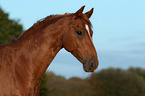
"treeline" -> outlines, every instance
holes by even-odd
[[[145,69],[137,68],[131,68],[127,70],[118,69],[108,68],[110,69],[105,69],[98,72],[93,73],[88,77],[85,79],[81,79],[77,77],[69,78],[71,79],[66,79],[62,76],[58,76],[51,72],[46,72],[42,79],[41,87],[40,92],[40,96],[145,96]]]
[[[15,20],[9,19],[9,14],[4,12],[0,7],[0,44],[4,44],[10,42],[13,38],[17,38],[23,31],[23,27],[20,23],[19,25],[19,20]]]

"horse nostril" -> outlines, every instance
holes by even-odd
[[[91,68],[95,68],[95,62],[93,61],[91,61],[90,66]]]
[[[94,62],[91,62],[91,68],[94,68]]]

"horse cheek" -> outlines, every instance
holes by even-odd
[[[64,36],[63,42],[63,46],[67,51],[71,52],[75,50],[76,48],[76,46],[74,38],[71,37],[73,36],[66,36],[65,38]]]

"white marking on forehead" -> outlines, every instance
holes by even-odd
[[[89,26],[86,24],[85,23],[85,27],[87,31],[89,36],[92,43],[93,44],[92,38],[90,32]]]
[[[85,27],[87,31],[89,36],[91,37],[89,26],[86,24],[85,23]]]

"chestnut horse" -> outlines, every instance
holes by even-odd
[[[69,52],[71,52],[82,64],[83,62],[83,67],[86,72],[92,72],[97,68],[98,64],[97,54],[94,46],[92,40],[92,36],[93,32],[91,29],[91,24],[89,20],[93,12],[93,8],[89,11],[84,14],[82,13],[85,6],[82,6],[76,13],[72,13],[61,15],[48,16],[42,20],[41,20],[34,24],[31,28],[24,32],[15,40],[14,40],[7,44],[3,45],[0,46],[0,96],[39,96],[39,91],[40,89],[41,79],[47,68],[60,49],[64,48]]]

